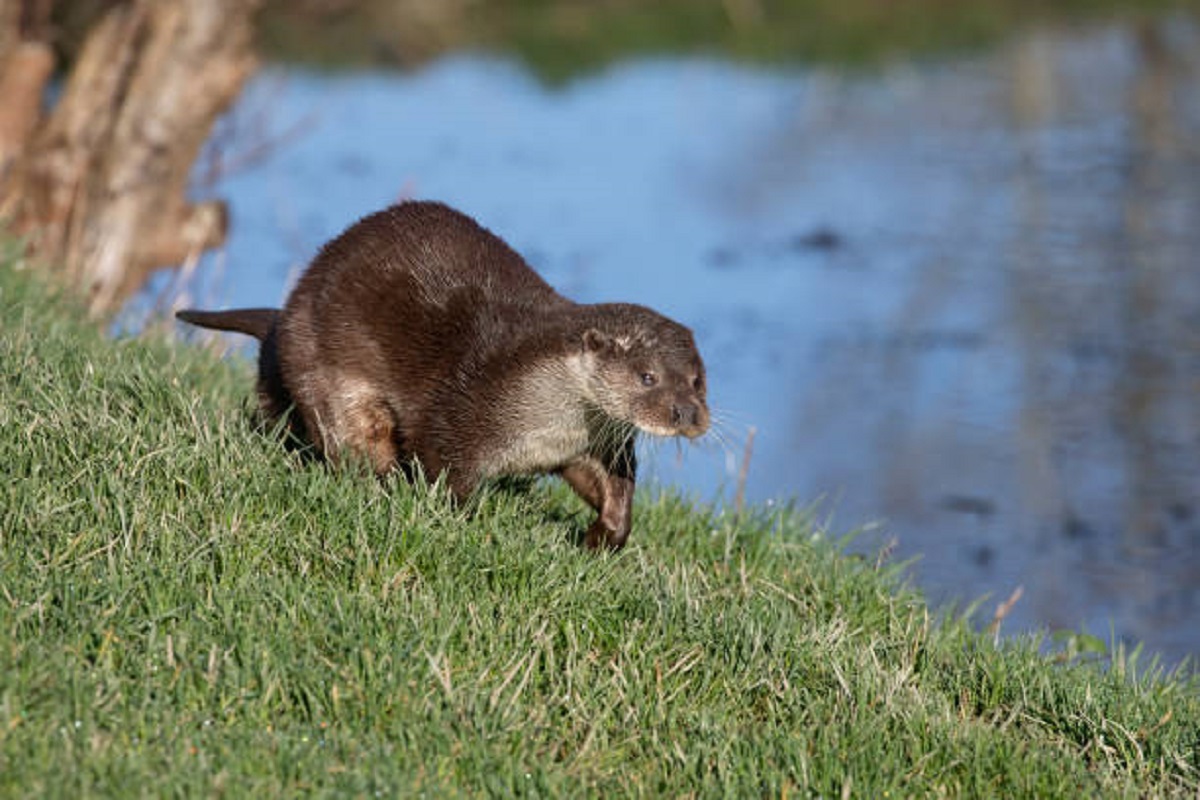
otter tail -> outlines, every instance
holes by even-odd
[[[219,311],[183,310],[176,312],[175,316],[182,321],[205,328],[242,333],[253,336],[261,341],[268,336],[275,324],[279,313],[279,309],[267,308],[251,308]]]

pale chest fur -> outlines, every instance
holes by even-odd
[[[482,470],[486,475],[533,473],[553,470],[590,452],[598,433],[594,413],[590,413],[585,360],[582,356],[539,364],[517,378],[494,409],[497,435],[487,448],[487,456],[483,459]]]

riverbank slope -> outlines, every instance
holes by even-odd
[[[839,796],[1194,796],[1200,786],[1200,696],[1196,684],[1136,669],[1136,660],[1118,649],[1107,667],[1040,654],[1032,641],[995,642],[957,621],[934,621],[922,599],[899,584],[899,567],[846,557],[809,516],[787,509],[756,509],[741,518],[693,505],[670,493],[641,496],[631,546],[617,556],[581,552],[570,540],[588,514],[563,486],[540,484],[525,492],[495,489],[471,509],[455,509],[440,492],[304,464],[249,425],[250,370],[192,347],[155,340],[108,340],[65,301],[4,264],[0,269],[0,495],[0,796],[375,794]]]

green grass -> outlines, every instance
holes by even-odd
[[[8,269],[0,268],[0,763],[0,796],[390,795],[657,796],[1194,796],[1200,788],[1200,703],[1196,683],[1135,668],[1135,660],[1118,649],[1108,669],[1040,655],[1031,641],[995,645],[959,621],[934,621],[920,597],[898,585],[897,568],[846,557],[807,517],[788,510],[757,510],[741,520],[664,495],[640,497],[631,547],[617,556],[583,553],[569,542],[588,515],[563,487],[541,483],[526,493],[493,491],[471,509],[456,509],[437,491],[302,464],[248,425],[249,369],[164,341],[107,341],[81,319],[76,307]]]
[[[864,66],[898,57],[929,56],[979,48],[1033,24],[1075,23],[1116,18],[1146,18],[1172,10],[1197,11],[1197,0],[1060,0],[1051,4],[1036,0],[737,0],[635,0],[624,2],[583,4],[551,0],[500,0],[483,6],[492,23],[479,38],[500,49],[511,49],[539,74],[555,81],[632,56],[663,53],[724,55],[755,63],[815,63]]]
[[[345,68],[372,63],[416,64],[449,50],[475,47],[515,55],[546,81],[559,82],[629,57],[668,54],[725,56],[753,63],[871,65],[897,57],[924,57],[951,54],[991,44],[1033,25],[1093,23],[1116,19],[1134,22],[1173,13],[1198,14],[1200,0],[904,0],[590,0],[495,0],[450,6],[429,31],[417,14],[405,25],[393,0],[365,0],[320,10],[300,8],[289,0],[268,0],[259,24],[260,44],[269,59]]]

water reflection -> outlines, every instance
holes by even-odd
[[[319,110],[318,125],[257,169],[222,181],[237,221],[223,278],[209,281],[228,304],[276,303],[290,274],[322,243],[356,217],[404,194],[440,198],[467,210],[525,252],[553,283],[580,300],[625,299],[648,303],[695,326],[709,362],[715,404],[759,431],[747,488],[750,498],[826,496],[838,529],[884,519],[879,539],[899,538],[898,557],[920,555],[915,575],[934,600],[1025,592],[1004,629],[1044,625],[1141,638],[1173,659],[1200,649],[1200,46],[1196,25],[1175,17],[1143,25],[1076,32],[1037,31],[988,56],[946,64],[896,66],[878,75],[853,77],[826,72],[768,73],[713,63],[652,62],[627,65],[552,94],[508,65],[456,58],[414,76],[264,76],[242,108],[271,108],[281,125]],[[661,451],[656,472],[707,497],[733,479],[723,453]]]
[[[1072,39],[1036,34],[965,72],[917,77],[903,114],[884,135],[903,150],[890,164],[901,166],[912,203],[943,214],[929,227],[892,220],[910,239],[880,245],[908,257],[885,279],[865,278],[864,290],[902,275],[893,310],[863,316],[823,342],[792,428],[799,454],[812,447],[809,481],[824,475],[845,488],[841,506],[857,515],[876,510],[901,537],[901,552],[923,556],[918,570],[936,597],[976,595],[985,589],[1001,600],[1018,584],[1026,587],[1016,621],[1108,633],[1110,619],[1119,633],[1144,638],[1178,656],[1198,649],[1200,564],[1200,278],[1196,259],[1200,202],[1194,35],[1160,24]],[[819,455],[848,440],[849,452],[830,458]],[[813,449],[812,430],[824,430]]]

